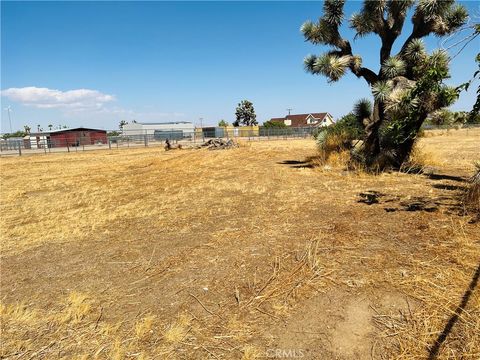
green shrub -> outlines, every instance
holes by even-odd
[[[263,126],[266,128],[285,128],[287,127],[285,123],[284,122],[280,122],[274,121],[269,120],[269,121],[264,122]]]
[[[347,150],[351,150],[353,146],[353,141],[361,139],[363,137],[364,133],[363,127],[359,123],[358,118],[352,113],[351,113],[344,116],[333,125],[324,128],[320,128],[318,133],[316,135],[317,146],[322,157],[326,162],[332,153],[337,152],[339,153]]]

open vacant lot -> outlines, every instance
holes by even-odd
[[[313,167],[303,160],[316,153],[314,140],[278,141],[242,144],[239,148],[225,151],[138,149],[1,158],[1,357],[10,359],[103,358],[239,359],[300,357],[306,359],[425,358],[436,354],[435,341],[439,340],[438,358],[480,358],[480,292],[474,283],[480,259],[480,225],[473,214],[466,215],[460,200],[480,150],[480,130],[430,133],[419,143],[425,158],[435,169],[433,176],[395,173],[374,176],[333,167]]]

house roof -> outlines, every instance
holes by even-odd
[[[308,125],[307,122],[307,118],[310,114],[313,118],[317,119],[320,122],[324,120],[328,113],[324,112],[325,113],[315,113],[295,114],[287,115],[287,116],[280,118],[272,118],[271,121],[276,122],[283,122],[286,120],[291,120],[291,125],[292,127],[299,126],[304,126]]]
[[[137,124],[144,125],[160,125],[177,124],[192,124],[192,122],[186,121],[175,121],[173,122],[137,122]]]

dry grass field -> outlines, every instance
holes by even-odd
[[[468,215],[460,202],[475,160],[480,158],[480,130],[428,133],[419,145],[423,159],[437,170],[432,176],[397,173],[374,175],[347,171],[340,167],[312,167],[303,160],[316,152],[313,140],[299,140],[245,143],[236,149],[215,151],[195,150],[132,149],[1,158],[1,359],[218,359],[295,358],[312,359],[414,359],[438,356],[442,359],[480,359],[480,292],[475,282],[480,272],[480,224],[473,213]],[[438,338],[441,345],[438,350],[433,346]]]

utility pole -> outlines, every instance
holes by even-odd
[[[294,110],[292,108],[288,108],[286,109],[288,112],[288,116],[290,116],[291,110]]]
[[[201,117],[199,118],[200,124],[200,128],[203,128],[203,118]]]
[[[12,127],[11,117],[10,113],[11,111],[11,107],[10,105],[6,108],[4,109],[7,110],[8,114],[9,122],[10,129],[10,133],[12,133],[13,132]]]

